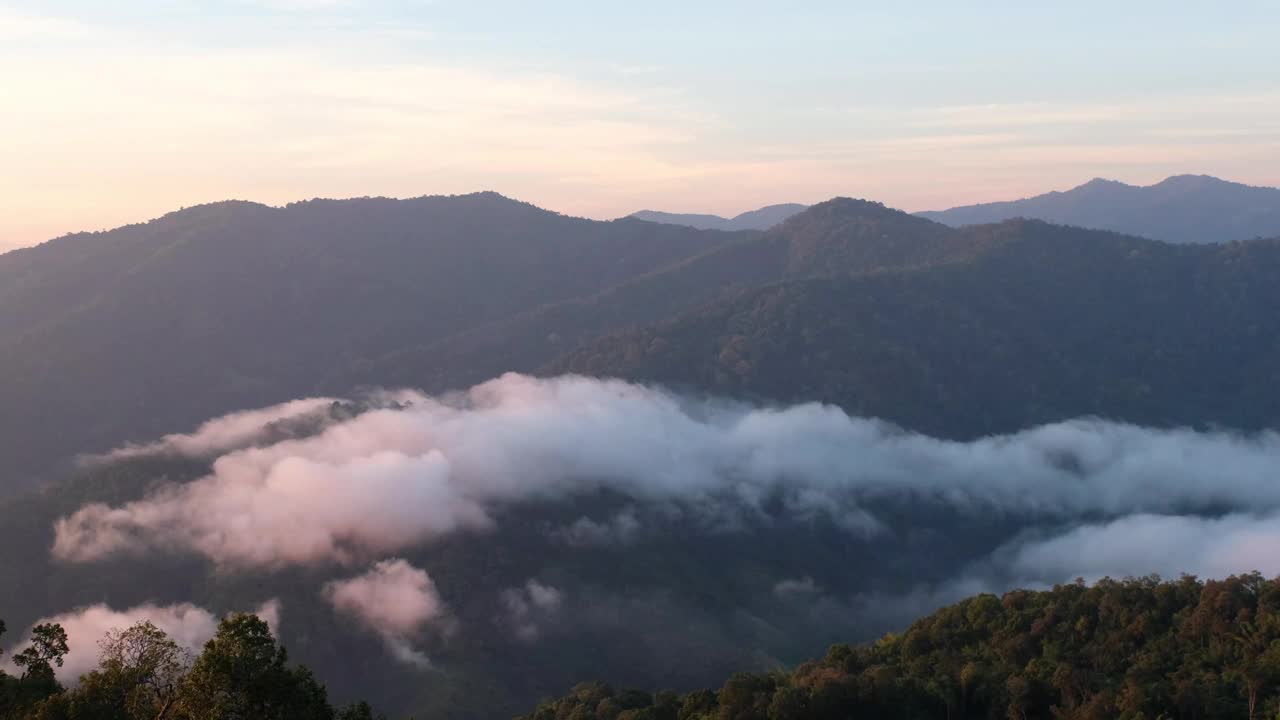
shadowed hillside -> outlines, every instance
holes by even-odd
[[[151,222],[103,233],[74,235],[0,256],[0,453],[6,460],[4,480],[75,453],[100,451],[126,440],[155,436],[231,409],[268,403],[308,393],[338,366],[466,331],[546,303],[586,296],[725,243],[734,236],[630,220],[599,222],[566,217],[490,193],[400,201],[387,199],[319,200],[277,208],[240,202],[194,207]]]

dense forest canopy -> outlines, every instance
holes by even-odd
[[[1014,590],[1001,596],[977,595],[912,623],[908,629],[862,646],[836,645],[821,659],[763,673],[736,673],[717,689],[684,693],[613,690],[608,684],[583,682],[564,697],[542,703],[520,720],[842,720],[858,718],[1033,720],[1119,720],[1268,718],[1280,715],[1280,582],[1252,574],[1205,582],[1190,577],[1168,582],[1147,578],[1061,585],[1047,591]]]

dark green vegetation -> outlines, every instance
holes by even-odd
[[[147,621],[108,632],[99,642],[101,650],[99,667],[83,676],[73,688],[64,688],[53,675],[68,652],[67,635],[58,624],[44,624],[34,628],[31,644],[13,658],[21,673],[15,677],[0,671],[0,719],[18,720],[373,720],[372,710],[366,703],[356,703],[336,711],[329,703],[325,687],[303,666],[289,666],[287,651],[275,642],[266,623],[253,615],[241,614],[226,617],[196,658]]]
[[[1203,583],[1187,576],[1173,583],[1147,579],[1064,585],[1045,592],[1013,591],[1002,596],[978,595],[915,622],[905,631],[864,646],[835,645],[823,659],[804,663],[792,670],[734,674],[718,689],[679,693],[617,692],[601,683],[583,683],[561,699],[545,702],[523,720],[842,720],[858,718],[1034,720],[1249,719],[1277,716],[1280,711],[1280,581],[1250,575]]]
[[[1280,188],[1255,187],[1206,176],[1181,175],[1169,178],[1152,186],[1140,187],[1100,178],[1065,192],[1053,192],[1022,200],[981,204],[918,214],[929,219],[955,226],[995,223],[1015,218],[1033,218],[1055,223],[1120,232],[1175,243],[1227,242],[1280,235]]]

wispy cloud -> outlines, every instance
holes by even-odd
[[[335,609],[352,616],[383,638],[389,652],[400,661],[421,668],[430,667],[430,661],[423,652],[415,648],[413,642],[428,624],[439,624],[447,629],[449,619],[447,610],[437,592],[434,584],[426,572],[414,567],[401,558],[378,562],[361,575],[347,579],[331,581],[324,586],[322,593]]]

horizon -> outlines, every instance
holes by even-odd
[[[83,0],[0,0],[0,57],[14,72],[0,123],[0,154],[8,165],[0,190],[10,211],[0,214],[0,250],[32,245],[66,234],[112,228],[232,196],[276,206],[308,198],[456,194],[482,186],[571,215],[605,220],[645,209],[729,215],[780,202],[814,203],[833,196],[867,197],[913,212],[1033,196],[1101,176],[1143,186],[1180,173],[1203,173],[1253,185],[1278,185],[1280,88],[1269,68],[1280,64],[1280,9],[1260,1],[1236,4],[1229,15],[1212,9],[1170,13],[1156,3],[1037,8],[1001,1],[976,10],[931,1],[906,13],[825,1],[786,11],[755,4],[657,2],[638,8],[600,7],[580,2],[457,4],[400,0],[218,0],[201,4],[130,0],[105,7]]]
[[[876,198],[839,194],[807,202],[781,201],[724,213],[712,213],[696,209],[678,210],[659,208],[642,208],[615,216],[605,217],[593,217],[566,212],[554,207],[549,207],[509,193],[491,189],[481,189],[454,193],[431,193],[401,196],[379,195],[357,195],[342,197],[317,196],[274,203],[239,197],[216,199],[173,208],[152,216],[128,221],[108,227],[70,230],[57,235],[19,245],[5,245],[0,238],[0,255],[16,250],[34,247],[67,236],[108,232],[131,226],[148,224],[173,214],[196,208],[231,203],[246,203],[276,209],[282,209],[292,205],[318,201],[339,202],[366,199],[381,199],[397,201],[409,201],[430,198],[452,198],[488,194],[493,194],[511,201],[531,205],[541,210],[569,217],[598,221],[607,221],[624,219],[640,213],[659,213],[673,215],[703,215],[731,219],[739,215],[774,206],[796,204],[810,207],[837,199],[850,199],[878,203],[890,209],[911,214],[938,212],[965,206],[953,205],[944,207],[913,209],[900,208]],[[1100,181],[1142,188],[1152,187],[1176,178],[1206,178],[1229,184],[1280,190],[1278,186],[1250,184],[1206,174],[1189,172],[1174,174],[1148,184],[1140,184],[1096,176],[1066,188],[1054,188],[1024,196],[981,200],[967,205],[977,205],[1022,200],[1057,192],[1067,192]]]

